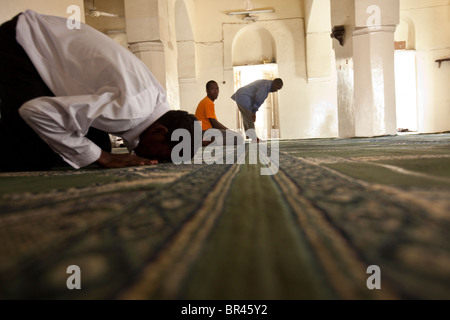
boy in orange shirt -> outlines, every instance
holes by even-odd
[[[201,120],[203,134],[210,129],[217,129],[221,131],[223,135],[225,142],[227,132],[234,137],[238,137],[238,142],[244,142],[240,140],[243,138],[239,136],[234,132],[229,129],[218,121],[215,112],[215,106],[214,101],[218,98],[219,92],[219,87],[216,81],[210,80],[206,85],[206,89],[207,95],[199,104],[196,110],[195,115],[199,122]],[[207,145],[213,142],[214,140],[210,141],[203,141],[203,146]]]

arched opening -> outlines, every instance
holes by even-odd
[[[275,42],[271,34],[264,28],[254,25],[243,28],[235,37],[232,48],[233,66],[255,65],[267,63],[275,63],[276,59]]]
[[[274,38],[265,28],[255,25],[251,25],[244,28],[237,33],[233,41],[232,52],[235,90],[252,82],[261,79],[273,79],[278,77],[278,66],[276,62],[276,48]],[[258,137],[265,139],[272,138],[272,130],[280,130],[279,120],[278,95],[272,92],[258,111],[256,119],[255,127]],[[243,130],[242,117],[237,109],[237,128]]]

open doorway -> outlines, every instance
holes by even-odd
[[[272,129],[280,129],[279,122],[279,116],[278,93],[270,93],[268,97],[257,113],[255,127],[257,136],[263,139],[271,139]],[[273,63],[245,66],[238,66],[234,67],[234,75],[235,91],[244,86],[254,81],[262,79],[272,80],[278,77],[278,65]],[[236,107],[237,116],[236,114],[237,123],[236,126],[243,134],[244,129],[241,115]]]
[[[418,131],[418,112],[417,89],[417,79],[416,56],[416,52],[413,50],[397,50],[395,53],[395,74],[396,96],[397,127],[399,133],[416,132]]]

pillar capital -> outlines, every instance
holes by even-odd
[[[164,49],[164,44],[160,41],[145,41],[143,42],[131,43],[129,47],[130,51],[135,54],[148,51],[157,51],[164,52],[165,48]]]
[[[376,33],[390,33],[394,34],[396,30],[396,26],[373,26],[369,27],[355,28],[353,31],[353,36],[358,36]]]
[[[151,71],[163,88],[166,89],[166,60],[164,44],[159,41],[149,41],[145,42],[140,42],[131,44],[129,48],[132,53],[137,56],[140,60],[144,62]]]

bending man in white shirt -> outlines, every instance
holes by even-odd
[[[164,90],[144,63],[127,50],[103,34],[84,24],[78,29],[68,29],[66,18],[44,15],[28,10],[0,26],[0,135],[3,151],[0,160],[0,171],[35,170],[48,170],[61,158],[75,168],[85,167],[93,163],[108,168],[155,164],[159,161],[170,160],[172,148],[179,142],[171,142],[172,132],[177,129],[187,129],[194,137],[195,116],[184,111],[171,111]],[[130,154],[110,154],[109,133],[121,137]],[[192,144],[191,156],[196,153]]]

